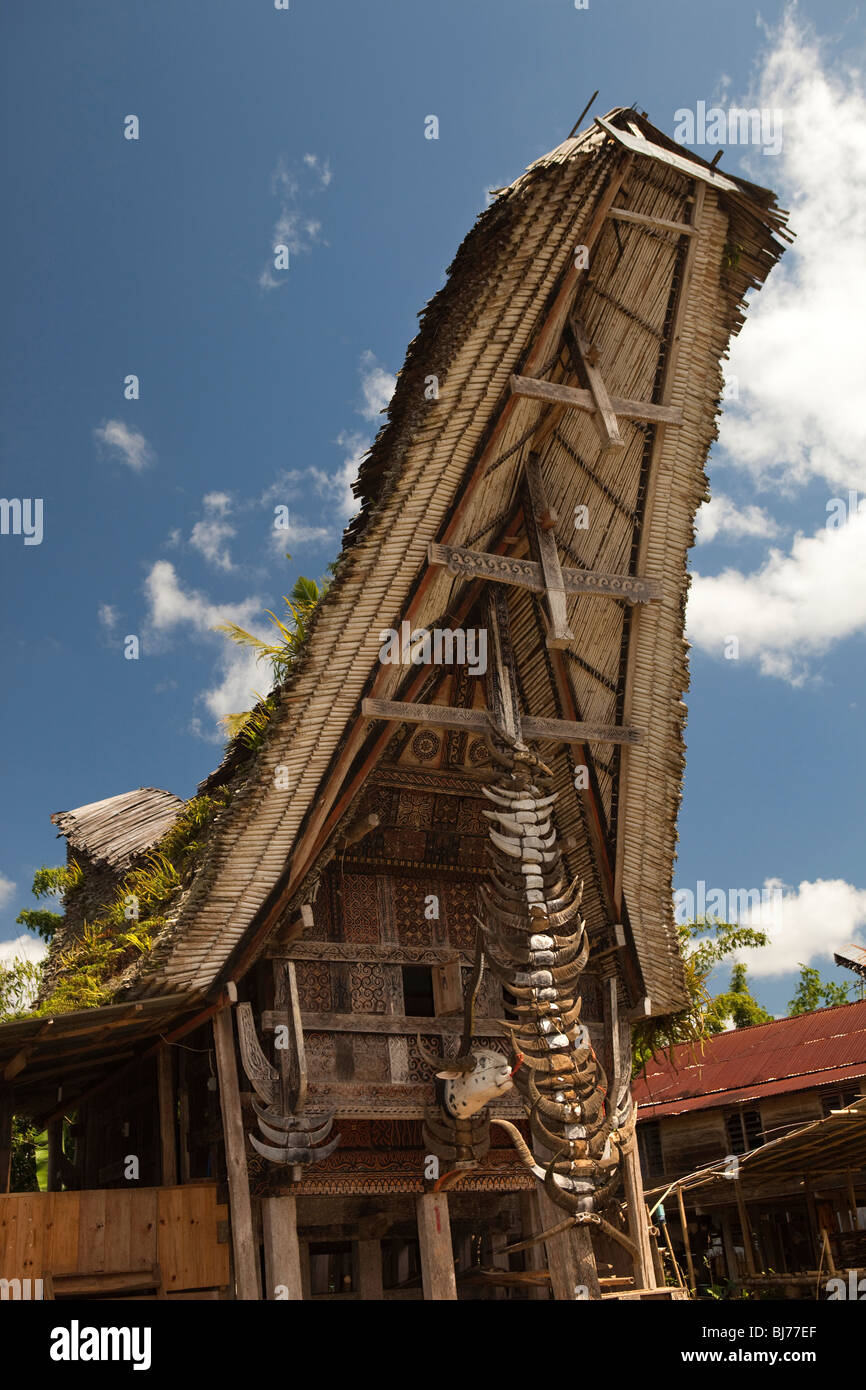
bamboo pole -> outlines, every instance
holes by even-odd
[[[693,1259],[688,1232],[687,1219],[682,1187],[678,1185],[676,1189],[678,1205],[683,1241],[687,1264],[689,1287],[694,1295],[697,1290],[697,1284]]]

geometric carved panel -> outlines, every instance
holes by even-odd
[[[425,917],[425,899],[432,891],[430,884],[419,879],[399,878],[394,877],[392,881],[393,902],[398,938],[401,944],[421,947],[434,945],[434,922]]]
[[[478,913],[477,887],[474,883],[458,883],[442,883],[441,888],[441,909],[443,913],[447,930],[448,944],[461,949],[473,949],[477,927],[475,917]]]
[[[375,877],[371,875],[346,873],[336,876],[336,886],[343,924],[343,939],[350,942],[373,943],[379,941],[379,927]]]
[[[354,1035],[352,1040],[354,1059],[354,1081],[386,1081],[390,1080],[389,1041],[388,1037],[366,1034],[368,1035]]]
[[[329,1012],[332,1007],[332,996],[330,974],[330,967],[326,961],[298,960],[295,964],[295,968],[300,1006],[302,1010],[310,1012]]]
[[[362,962],[354,962],[349,965],[350,993],[350,1008],[352,1013],[381,1014],[386,1013],[386,990],[385,967],[376,963]]]

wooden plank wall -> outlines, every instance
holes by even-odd
[[[214,1183],[178,1187],[0,1195],[0,1278],[39,1279],[46,1273],[102,1273],[148,1269],[159,1263],[166,1292],[224,1287],[229,1284],[229,1246],[219,1241],[219,1223],[227,1220],[227,1208],[217,1203]]]

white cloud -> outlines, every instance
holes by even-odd
[[[225,733],[218,723],[226,714],[246,711],[255,704],[259,694],[267,694],[273,683],[272,673],[268,663],[256,661],[256,654],[245,648],[226,648],[220,660],[219,678],[213,687],[201,693],[197,698],[209,712],[214,722],[213,735],[206,734],[200,724],[197,730],[202,737],[210,737],[214,741],[224,741]]]
[[[98,609],[98,619],[101,624],[110,635],[115,629],[118,621],[119,615],[117,608],[107,603],[101,603]]]
[[[215,722],[208,728],[196,717],[190,722],[192,732],[209,741],[222,742],[225,736],[217,722],[223,715],[249,709],[256,701],[255,691],[266,693],[272,685],[271,671],[266,662],[257,662],[255,652],[232,644],[224,634],[213,634],[213,628],[224,623],[235,623],[258,636],[265,636],[270,628],[263,615],[265,604],[261,598],[253,597],[234,604],[214,604],[200,591],[183,589],[173,566],[169,561],[158,561],[152,567],[145,581],[145,591],[148,603],[147,625],[150,635],[155,641],[181,629],[220,643],[215,684],[196,695],[196,703],[203,705]]]
[[[328,527],[309,524],[302,518],[296,518],[290,513],[287,527],[272,527],[270,537],[272,549],[279,555],[283,555],[288,549],[310,544],[320,544],[334,539],[334,532]]]
[[[205,559],[216,567],[227,571],[234,568],[229,549],[225,542],[236,534],[235,529],[225,518],[231,512],[231,499],[227,493],[214,492],[204,495],[203,502],[205,516],[193,526],[190,536],[190,544],[203,555]]]
[[[307,211],[305,205],[309,198],[327,188],[333,177],[327,161],[321,162],[315,154],[308,154],[303,157],[303,168],[296,174],[287,167],[281,157],[271,177],[271,191],[281,204],[274,224],[271,241],[271,253],[259,276],[259,287],[268,291],[286,284],[286,270],[275,272],[274,259],[276,246],[286,246],[291,256],[309,252],[323,240],[321,222]]]
[[[751,298],[747,327],[732,344],[730,370],[739,382],[740,402],[730,404],[723,414],[719,441],[734,463],[759,481],[789,490],[818,477],[833,489],[866,488],[866,415],[862,408],[862,325],[866,317],[866,276],[863,271],[863,228],[866,223],[866,94],[860,73],[830,62],[814,32],[799,22],[792,6],[771,38],[747,105],[782,109],[784,122],[782,154],[775,158],[753,156],[749,174],[780,191],[797,238],[758,295]]]
[[[151,630],[158,634],[166,634],[179,627],[186,625],[201,634],[207,633],[216,625],[231,622],[247,627],[260,615],[264,605],[261,599],[253,597],[236,604],[213,604],[197,590],[183,590],[174,567],[169,561],[162,560],[154,563],[145,580],[145,592],[148,602],[147,622]]]
[[[707,544],[719,537],[728,542],[746,537],[771,539],[779,535],[780,527],[766,511],[755,505],[740,507],[727,496],[720,494],[713,496],[710,502],[702,504],[698,511],[696,519],[696,545]]]
[[[730,373],[738,382],[738,401],[727,402],[719,435],[723,465],[743,470],[759,488],[789,496],[818,480],[846,501],[850,491],[866,492],[866,416],[862,409],[862,324],[866,316],[866,276],[863,272],[863,227],[866,222],[866,97],[859,74],[830,59],[811,29],[800,23],[793,5],[770,37],[752,91],[742,104],[780,110],[783,115],[783,147],[779,157],[752,155],[749,175],[776,188],[798,236],[758,296],[751,296],[748,323],[731,348]],[[688,607],[688,636],[697,646],[720,657],[727,636],[739,637],[741,658],[757,662],[761,673],[802,685],[817,658],[835,644],[866,631],[866,517],[849,505],[849,523],[835,530],[817,528],[825,519],[825,508],[785,552],[771,547],[762,565],[749,574],[730,567],[717,576],[695,575]],[[766,514],[756,506],[730,512],[728,498],[718,498],[699,514],[700,542],[729,537],[732,523],[742,535],[758,536]]]
[[[94,438],[117,458],[135,471],[141,471],[153,461],[153,451],[142,433],[132,430],[121,420],[108,420],[94,430]]]
[[[335,501],[343,518],[351,517],[358,509],[358,502],[353,493],[351,485],[357,477],[361,461],[371,445],[369,438],[359,433],[343,431],[337,436],[336,444],[346,451],[343,461],[334,474],[312,466],[307,470],[313,478],[317,492]]]
[[[13,898],[16,890],[16,884],[6,876],[0,872],[0,909],[4,909]]]
[[[743,953],[753,977],[768,977],[798,970],[800,964],[827,963],[836,951],[844,953],[845,946],[857,942],[858,932],[863,945],[863,930],[866,925],[866,890],[858,889],[842,879],[803,881],[797,887],[785,886],[780,879],[767,879],[764,885],[766,903],[763,909],[745,913],[740,918],[741,924],[762,927],[769,933],[770,945]]]
[[[359,412],[365,419],[375,421],[388,404],[395,389],[396,377],[385,369],[370,350],[366,350],[361,354],[360,365],[361,384],[364,401]]]
[[[811,538],[798,533],[787,555],[774,547],[761,567],[748,575],[731,568],[714,577],[694,574],[687,609],[688,640],[711,655],[722,657],[725,640],[734,635],[739,641],[739,658],[757,662],[761,673],[782,678],[795,685],[802,684],[811,670],[811,660],[839,641],[866,630],[866,508],[837,528],[824,528]]]
[[[305,165],[316,172],[321,182],[323,187],[327,187],[331,182],[333,177],[328,160],[320,161],[315,154],[310,153],[303,155],[303,161]]]
[[[42,960],[47,954],[48,949],[45,941],[23,934],[13,940],[0,942],[0,962],[8,964],[18,957],[35,962]]]

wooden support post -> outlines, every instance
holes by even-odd
[[[646,1215],[655,1282],[657,1288],[666,1288],[666,1281],[663,1264],[657,1238],[649,1228],[651,1224],[648,1209],[646,1203],[644,1208]]]
[[[638,1251],[638,1257],[635,1261],[634,1275],[636,1287],[652,1290],[656,1287],[653,1256],[649,1233],[637,1147],[636,1144],[624,1155],[622,1162],[624,1186],[627,1205],[627,1214],[629,1234]]]
[[[506,1231],[492,1230],[489,1237],[491,1253],[491,1262],[493,1267],[508,1272],[510,1268],[509,1257],[501,1252],[508,1243],[508,1237]],[[507,1288],[503,1285],[493,1285],[493,1297],[497,1300],[503,1300],[509,1296]]]
[[[304,1296],[299,1242],[297,1228],[297,1199],[292,1195],[262,1199],[262,1227],[265,1263],[265,1299],[272,1300],[303,1301]]]
[[[733,1282],[740,1281],[740,1272],[733,1237],[730,1214],[726,1211],[721,1216],[722,1237],[727,1271],[729,1280]]]
[[[528,1239],[540,1233],[543,1228],[540,1221],[539,1206],[536,1192],[522,1191],[520,1195],[520,1207],[522,1239]],[[524,1261],[527,1271],[541,1272],[546,1269],[543,1246],[539,1243],[528,1248],[524,1253]],[[549,1291],[542,1285],[530,1285],[527,1293],[528,1299],[548,1301]]]
[[[416,1208],[421,1260],[424,1301],[456,1301],[457,1295],[447,1193],[423,1193],[416,1198]]]
[[[742,1194],[740,1179],[736,1178],[734,1182],[735,1193],[743,1241],[747,1275],[754,1278],[757,1273],[754,1257],[751,1226],[744,1198]]]
[[[665,1220],[659,1222],[670,1259],[672,1271],[678,1287],[683,1288],[683,1281],[673,1247],[672,1240],[670,1233],[669,1225],[665,1216]]]
[[[488,704],[499,732],[511,744],[522,737],[521,718],[518,701],[515,667],[509,632],[507,601],[500,586],[492,585],[487,592],[487,619],[491,660],[488,665],[487,682]]]
[[[575,639],[568,624],[565,594],[555,529],[546,524],[551,513],[537,454],[532,453],[526,462],[525,471],[530,501],[531,521],[534,531],[538,555],[544,576],[549,622],[546,644],[548,648],[565,648]]]
[[[818,1268],[821,1255],[821,1244],[815,1199],[808,1174],[804,1178],[804,1189],[808,1220],[813,1245],[814,1259],[813,1268]]]
[[[10,1192],[11,1172],[12,1140],[12,1123],[13,1117],[11,1089],[0,1088],[0,1193]]]
[[[173,1061],[173,1048],[164,1044],[159,1049],[156,1056],[158,1083],[158,1099],[161,1169],[161,1181],[163,1186],[173,1186],[177,1184],[176,1121],[176,1106]]]
[[[676,1190],[681,1228],[688,1272],[688,1280],[691,1291],[695,1295],[697,1288],[697,1282],[688,1231],[687,1218],[683,1194],[681,1186],[677,1186]]]
[[[179,1180],[182,1185],[190,1181],[190,1157],[189,1150],[190,1120],[187,1049],[182,1046],[178,1051],[178,1085],[179,1157],[180,1165]]]
[[[47,1147],[48,1151],[47,1166],[47,1188],[49,1192],[59,1191],[61,1187],[61,1171],[62,1149],[63,1119],[59,1117],[50,1121],[47,1126]]]
[[[274,981],[274,1015],[282,1015],[279,1021],[285,1023],[288,1029],[288,1046],[277,1050],[278,1065],[280,1070],[281,1104],[285,1113],[301,1113],[305,1107],[307,1088],[307,1074],[303,1031],[294,962],[290,960],[278,960],[273,963]]]
[[[620,433],[617,419],[601,373],[597,365],[597,354],[581,321],[572,318],[566,328],[566,338],[575,354],[580,358],[596,409],[592,418],[604,450],[624,449],[625,443]]]
[[[356,1243],[356,1251],[357,1275],[356,1286],[362,1301],[383,1301],[383,1277],[381,1241],[377,1239],[359,1239]]]
[[[852,1171],[849,1168],[846,1172],[846,1182],[848,1198],[850,1227],[851,1231],[855,1231],[858,1229],[857,1222],[858,1218],[857,1213],[857,1203]]]
[[[244,1301],[258,1300],[258,1259],[253,1233],[252,1215],[231,1011],[224,1007],[213,1018],[213,1028],[229,1190],[236,1297]]]
[[[302,1291],[302,1296],[305,1301],[310,1301],[312,1297],[311,1284],[311,1269],[310,1242],[307,1238],[299,1242],[300,1250],[300,1260]]]
[[[579,1226],[561,1233],[544,1242],[554,1301],[600,1300],[601,1293],[590,1234],[586,1226]],[[540,1186],[536,1192],[542,1229],[550,1229],[564,1219],[565,1214]]]

